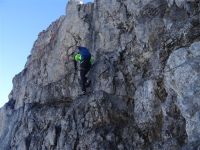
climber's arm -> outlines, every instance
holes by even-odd
[[[81,55],[80,54],[76,54],[74,57],[74,66],[76,71],[77,69],[77,62],[80,62],[81,60]]]

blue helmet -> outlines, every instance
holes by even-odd
[[[90,59],[91,58],[91,54],[87,48],[83,47],[80,47],[80,45],[78,48],[79,50],[80,55],[81,53],[82,59]]]

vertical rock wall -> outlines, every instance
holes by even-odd
[[[134,149],[143,150],[151,149],[155,150],[166,149],[175,150],[179,149],[188,150],[194,150],[200,148],[200,117],[200,101],[200,80],[199,76],[200,66],[200,2],[195,0],[96,0],[92,3],[82,4],[82,1],[70,0],[66,8],[66,15],[61,17],[50,25],[47,29],[41,32],[34,44],[23,71],[13,78],[13,89],[9,96],[9,101],[0,111],[1,120],[0,125],[0,149],[4,150],[15,149],[19,150],[46,149],[79,149],[83,150],[90,149],[109,149],[130,150]],[[90,49],[95,61],[88,76],[92,82],[91,87],[87,89],[89,94],[85,96],[78,96],[80,89],[78,72],[74,70],[72,55],[76,45],[86,46]]]

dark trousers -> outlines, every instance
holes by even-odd
[[[90,70],[90,66],[85,67],[80,69],[81,85],[82,91],[85,91],[86,93],[86,85],[87,79],[86,75],[89,71]]]

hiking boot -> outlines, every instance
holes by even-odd
[[[90,86],[91,82],[91,80],[90,80],[86,82],[85,86],[88,87]]]

